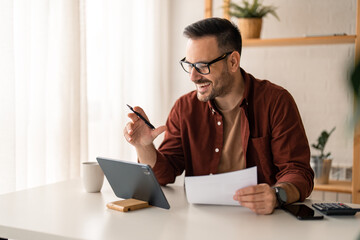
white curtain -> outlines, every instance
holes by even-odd
[[[97,156],[101,156],[132,161],[136,161],[136,156],[133,147],[126,142],[123,136],[123,128],[128,121],[127,114],[129,110],[126,105],[139,106],[143,108],[154,125],[164,124],[169,110],[168,105],[169,94],[168,77],[168,31],[167,0],[134,0],[130,1],[108,0],[92,1],[88,0],[86,4],[87,56],[87,72],[89,111],[89,159],[94,160]],[[161,141],[161,136],[157,141]]]
[[[156,0],[149,1],[53,0],[1,0],[0,5],[0,112],[0,193],[12,191],[67,179],[80,176],[80,161],[95,160],[95,156],[107,156],[121,158],[134,159],[133,150],[123,139],[122,129],[127,121],[125,103],[143,106],[155,124],[163,124],[166,116],[163,106],[167,99],[167,66],[166,45],[167,41],[166,20],[161,19],[167,14],[167,6]]]
[[[79,2],[71,0],[57,1],[31,0],[17,0],[15,1],[1,1],[1,32],[2,51],[7,54],[1,54],[1,65],[6,64],[0,71],[2,99],[0,104],[2,117],[0,126],[2,131],[0,142],[1,149],[0,164],[0,192],[11,191],[67,179],[78,175],[81,155],[80,128],[80,117],[82,109],[80,83],[80,59]]]

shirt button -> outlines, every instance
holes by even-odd
[[[219,149],[217,148],[216,147],[215,152],[219,152]]]
[[[221,125],[221,121],[219,121],[216,123],[220,126]]]

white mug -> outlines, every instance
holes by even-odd
[[[91,193],[100,192],[101,189],[103,184],[104,178],[104,174],[101,168],[97,162],[82,162],[82,180],[83,186],[87,192]]]

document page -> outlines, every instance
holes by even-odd
[[[189,203],[200,204],[206,204],[229,205],[235,205],[240,206],[237,201],[233,200],[233,196],[238,189],[249,186],[256,185],[257,183],[257,167],[253,167],[242,170],[226,173],[202,176],[197,176],[185,177],[185,186],[187,199]]]

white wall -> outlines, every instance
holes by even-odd
[[[354,44],[342,44],[340,45],[323,45],[284,47],[243,48],[241,66],[258,78],[267,79],[288,89],[295,99],[298,105],[310,143],[314,143],[322,130],[330,130],[333,126],[337,128],[329,140],[326,150],[331,151],[334,159],[334,165],[352,166],[353,138],[351,126],[352,108],[352,96],[348,90],[347,81],[350,68],[353,64],[354,54]],[[356,0],[264,0],[264,5],[273,4],[278,7],[279,22],[271,16],[264,18],[262,38],[297,37],[309,35],[343,33],[350,34],[355,34]],[[170,6],[170,69],[172,102],[182,95],[195,88],[179,65],[179,60],[184,57],[185,53],[186,40],[182,35],[183,30],[187,25],[204,17],[204,0],[172,0]],[[215,0],[214,5],[214,15],[221,17],[221,0]]]

